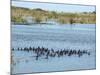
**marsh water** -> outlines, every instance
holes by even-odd
[[[95,50],[96,50],[95,46],[96,42],[95,33],[95,24],[77,24],[69,25],[71,24],[59,25],[44,25],[34,24],[32,25],[12,25],[12,38],[11,36],[12,44],[12,48],[25,47],[39,47],[37,46],[44,47],[49,49],[53,48],[55,50],[61,49],[65,49],[86,50],[90,51],[91,55],[90,56],[86,55],[81,56],[83,57],[78,57],[74,56],[68,57],[66,56],[58,58],[56,57],[48,59],[40,59],[37,61],[33,58],[29,57],[32,56],[32,52],[26,53],[28,52],[16,51],[12,51],[12,59],[14,60],[14,64],[12,64],[12,74],[23,73],[28,73],[43,72],[60,71],[78,70],[91,69],[95,69]]]

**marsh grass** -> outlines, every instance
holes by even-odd
[[[67,24],[67,23],[71,24],[75,23],[79,23],[83,24],[83,23],[87,24],[88,23],[89,24],[97,22],[96,21],[96,15],[95,11],[91,12],[87,12],[75,13],[63,12],[49,11],[43,10],[39,8],[35,9],[31,9],[19,7],[16,7],[12,6],[11,9],[12,7],[11,13],[12,11],[11,17],[11,21],[17,23],[27,23],[27,20],[24,18],[22,17],[26,17],[26,18],[30,16],[34,19],[31,20],[34,20],[32,21],[36,23],[40,23],[44,21],[45,21],[45,22],[52,19],[57,20],[55,21],[61,24]]]

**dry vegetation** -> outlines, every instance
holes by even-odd
[[[11,9],[12,7],[11,14],[12,12],[11,17],[11,21],[15,23],[29,23],[28,20],[29,19],[30,19],[35,23],[47,22],[49,20],[53,20],[58,23],[65,24],[70,23],[68,24],[79,23],[84,24],[82,23],[88,24],[92,24],[96,22],[96,12],[95,11],[91,12],[74,13],[64,12],[49,11],[43,10],[39,8],[35,9],[31,9],[19,7],[16,7],[12,6]]]

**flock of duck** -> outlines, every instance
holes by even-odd
[[[82,50],[78,49],[80,50],[70,49],[64,49],[54,50],[53,48],[49,49],[44,47],[40,47],[38,46],[37,48],[33,47],[28,47],[20,48],[14,49],[16,48],[12,48],[12,51],[16,51],[15,50],[19,51],[23,51],[30,52],[31,51],[35,54],[36,60],[40,59],[38,58],[43,56],[46,58],[44,59],[49,59],[49,57],[56,57],[69,56],[75,55],[79,57],[81,57],[83,54],[90,55],[90,52],[86,50]]]

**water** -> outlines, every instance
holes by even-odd
[[[91,56],[85,55],[81,57],[80,58],[75,56],[67,57],[66,56],[64,57],[59,58],[55,57],[56,58],[51,58],[47,60],[44,59],[42,60],[35,61],[33,57],[29,57],[32,55],[32,52],[27,53],[27,52],[16,51],[12,51],[12,55],[15,62],[16,61],[14,65],[12,65],[12,72],[13,74],[20,73],[45,72],[58,71],[73,70],[90,69],[95,69],[95,40],[96,42],[95,35],[95,25],[93,24],[77,24],[73,25],[29,25],[31,26],[25,25],[12,25],[12,48],[25,47],[31,47],[29,46],[39,47],[37,46],[44,47],[49,49],[53,48],[54,50],[63,49],[74,49],[79,50],[77,49],[83,50],[87,50],[91,52]],[[18,58],[22,60],[17,60]]]

